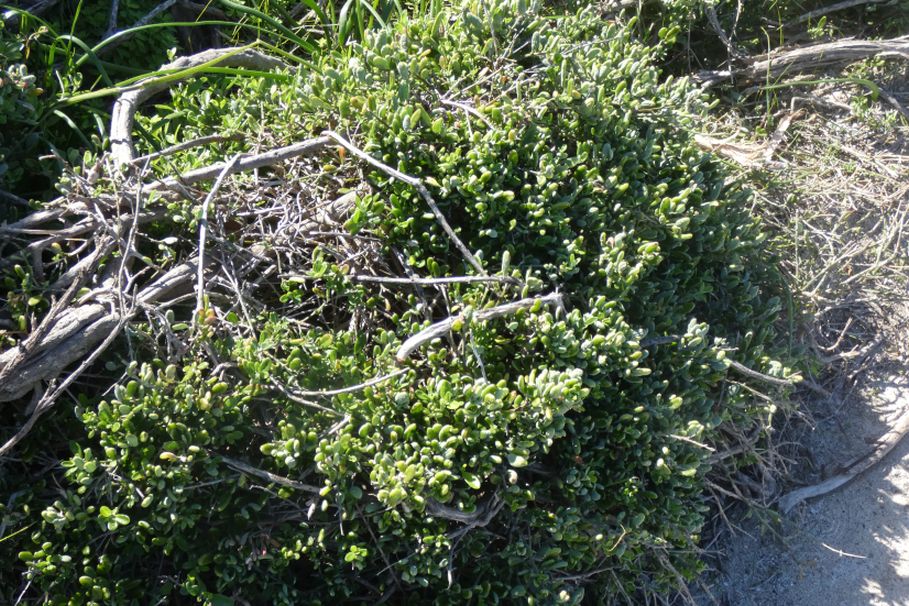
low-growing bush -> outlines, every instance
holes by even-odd
[[[193,84],[175,92],[168,111],[205,116],[190,128],[149,117],[145,128],[162,136],[266,131],[272,144],[301,139],[331,128],[349,137],[372,157],[421,180],[492,281],[420,286],[360,281],[356,274],[462,276],[476,273],[412,185],[362,163],[345,150],[271,176],[290,193],[286,204],[324,205],[332,196],[357,191],[355,203],[318,245],[299,234],[298,248],[281,249],[280,226],[254,210],[268,205],[271,188],[241,213],[235,196],[220,197],[218,215],[229,245],[284,259],[306,254],[304,276],[277,268],[275,288],[252,303],[210,296],[203,322],[184,304],[132,329],[126,377],[101,401],[85,397],[76,414],[86,433],[62,464],[59,492],[16,513],[20,567],[0,573],[8,587],[24,572],[32,593],[52,603],[147,604],[191,597],[208,604],[322,603],[384,599],[402,604],[638,602],[643,594],[666,591],[699,572],[696,548],[706,509],[703,480],[720,458],[709,455],[726,444],[722,427],[762,428],[772,407],[749,396],[741,381],[726,382],[730,359],[778,376],[786,370],[768,356],[777,307],[772,261],[744,193],[726,182],[722,168],[693,144],[687,129],[700,101],[686,82],[660,78],[656,53],[590,10],[563,17],[542,16],[531,3],[517,1],[470,2],[458,9],[400,20],[359,42],[316,58],[286,82],[246,78],[214,95]],[[149,265],[172,266],[196,238],[199,203],[155,200],[160,217],[138,240]],[[409,335],[454,314],[449,331],[405,357],[398,352]],[[528,297],[537,301],[488,320],[483,310]],[[262,240],[251,244],[243,222],[263,221]],[[193,165],[191,156],[161,159],[160,168]],[[340,253],[354,241],[368,244],[372,255]],[[303,167],[320,176],[298,183]]]

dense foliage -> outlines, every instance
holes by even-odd
[[[556,19],[516,0],[481,3],[405,18],[340,49],[327,49],[284,79],[246,77],[228,85],[203,80],[184,86],[142,126],[162,143],[212,132],[258,134],[273,144],[295,141],[331,128],[346,135],[373,157],[424,181],[457,231],[488,272],[510,280],[431,287],[382,288],[350,278],[363,268],[326,245],[312,249],[308,276],[287,276],[244,332],[231,329],[248,311],[220,301],[226,324],[205,324],[187,351],[168,350],[148,326],[134,326],[124,378],[109,395],[81,399],[71,456],[60,463],[57,491],[41,485],[3,511],[12,535],[0,547],[21,562],[0,572],[1,586],[23,587],[55,604],[142,604],[191,598],[209,604],[321,603],[390,597],[399,603],[569,603],[639,599],[642,593],[666,590],[699,571],[696,546],[704,515],[703,480],[714,462],[704,444],[722,448],[724,423],[747,429],[764,423],[771,409],[725,379],[730,358],[778,376],[785,370],[765,351],[778,305],[764,236],[746,208],[747,195],[726,183],[722,169],[692,143],[687,129],[701,102],[686,82],[660,78],[657,53],[590,9]],[[338,238],[377,240],[387,268],[404,266],[425,277],[475,274],[411,186],[370,167],[362,188],[355,158],[340,154],[323,161],[319,187],[359,193]],[[175,263],[198,229],[199,201],[151,202],[166,210],[150,229],[149,265]],[[402,362],[394,358],[400,343],[432,321],[461,313],[448,338],[434,340]],[[476,312],[503,302],[560,292],[562,305],[537,304],[501,319],[475,320]],[[168,344],[189,329],[191,305],[167,310]],[[14,469],[42,461],[37,432],[22,449]],[[189,168],[208,158],[195,152],[161,161],[159,169]],[[319,394],[389,374],[393,377],[361,389]],[[282,484],[248,473],[249,466],[291,480]],[[191,114],[193,123],[164,119]]]

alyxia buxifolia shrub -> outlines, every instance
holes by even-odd
[[[0,20],[0,189],[9,190],[17,190],[30,163],[28,159],[37,147],[36,121],[38,114],[37,103],[41,91],[36,85],[34,76],[28,73],[22,57],[22,42],[6,30]]]
[[[478,2],[453,12],[406,20],[316,61],[290,84],[243,80],[232,93],[234,113],[208,111],[225,96],[200,94],[195,86],[174,93],[173,106],[207,116],[198,129],[218,133],[242,120],[267,126],[276,138],[299,140],[330,127],[347,135],[374,157],[424,181],[453,225],[489,273],[512,277],[517,283],[449,285],[444,299],[427,299],[412,288],[384,288],[357,282],[330,250],[316,250],[309,277],[288,279],[272,313],[261,315],[256,336],[232,336],[229,328],[210,327],[181,369],[160,359],[133,366],[110,398],[77,411],[89,437],[64,464],[63,494],[29,517],[33,525],[19,540],[29,582],[53,603],[150,603],[186,594],[206,603],[322,603],[386,597],[401,603],[569,603],[639,599],[641,593],[666,590],[699,570],[695,549],[706,508],[701,495],[711,446],[723,448],[723,423],[749,429],[766,421],[770,408],[725,379],[730,357],[765,372],[785,372],[766,352],[777,304],[766,290],[773,277],[759,228],[747,213],[743,194],[727,186],[721,169],[694,145],[685,130],[698,98],[683,81],[661,81],[653,51],[589,11],[557,19],[543,17],[523,2]],[[464,275],[472,271],[412,188],[370,169],[371,192],[361,195],[345,226],[353,236],[376,238],[422,276]],[[404,339],[450,313],[464,313],[448,337],[428,343],[400,365],[394,354]],[[563,305],[539,305],[487,322],[473,318],[484,307],[558,290]],[[301,401],[274,385],[315,392],[359,383],[403,371],[370,387]],[[352,159],[325,159],[328,173]],[[271,483],[262,471],[286,478]]]

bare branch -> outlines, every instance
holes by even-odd
[[[199,247],[198,254],[199,260],[197,270],[196,305],[192,320],[193,331],[197,328],[199,317],[202,311],[204,294],[204,258],[208,220],[208,209],[214,197],[220,189],[225,177],[233,168],[237,163],[241,156],[236,155],[226,164],[203,202],[199,227]]]
[[[320,494],[320,490],[318,487],[302,483],[273,473],[268,471],[256,468],[248,464],[233,458],[222,455],[216,455],[226,464],[236,470],[246,474],[251,475],[270,482],[298,490],[315,494]]]
[[[426,505],[426,512],[432,516],[445,519],[467,525],[468,528],[483,527],[487,526],[498,513],[504,505],[504,500],[500,499],[497,495],[493,495],[490,499],[481,505],[473,512],[468,513],[452,507],[444,505],[432,499],[428,499]]]
[[[808,72],[819,72],[832,67],[841,66],[876,56],[909,58],[909,35],[896,38],[881,40],[848,39],[787,50],[776,50],[762,57],[754,57],[745,61],[743,65],[727,70],[700,73],[697,77],[706,88],[735,77],[740,83],[758,83],[777,80],[784,76],[793,76]]]
[[[457,283],[482,283],[495,282],[516,285],[521,285],[520,281],[510,277],[494,276],[453,276],[434,278],[416,278],[375,276],[355,274],[347,276],[352,280],[359,282],[386,284],[419,285],[424,286],[432,286]]]
[[[311,139],[258,154],[241,157],[225,175],[230,175],[280,163],[291,158],[316,154],[332,144],[332,140],[325,136]],[[153,191],[176,188],[180,185],[189,185],[216,178],[224,171],[226,163],[221,162],[190,171],[176,177],[170,177],[153,182],[147,185],[144,189]]]
[[[409,371],[406,369],[400,369],[391,373],[371,379],[365,382],[351,386],[332,390],[316,391],[304,391],[296,390],[290,393],[298,397],[331,397],[343,394],[352,393],[384,382],[404,374]]]
[[[804,23],[832,13],[847,9],[870,4],[879,4],[889,2],[892,0],[843,0],[843,1],[819,8],[805,13],[791,22],[786,24],[787,27]]]
[[[110,154],[116,166],[128,164],[134,159],[132,128],[135,114],[139,106],[153,96],[169,88],[178,82],[193,77],[194,74],[188,74],[181,78],[171,76],[164,78],[153,78],[139,82],[135,87],[121,95],[114,104],[111,120],[110,134],[111,148]],[[210,49],[190,56],[180,58],[163,66],[161,70],[183,70],[211,63],[215,63],[220,66],[240,67],[249,69],[264,70],[279,69],[286,66],[280,60],[247,48]]]
[[[149,154],[137,157],[131,161],[134,164],[139,164],[146,161],[152,160],[196,147],[207,145],[211,143],[215,143],[231,141],[238,141],[242,140],[242,136],[238,134],[232,135],[212,135],[200,137],[194,139],[170,146],[159,151]]]
[[[115,326],[99,323],[92,327],[98,335],[107,335],[91,355],[84,359],[77,369],[72,372],[61,384],[52,390],[48,389],[38,403],[26,422],[15,435],[6,442],[0,449],[0,457],[4,456],[27,435],[38,419],[42,415],[52,407],[67,388],[100,356],[119,334],[129,317],[124,315],[116,321]]]
[[[802,502],[831,492],[850,482],[858,476],[878,463],[909,433],[909,412],[904,412],[891,429],[878,440],[877,444],[868,457],[856,463],[844,473],[837,475],[817,484],[797,489],[786,494],[779,501],[779,510],[786,514]]]
[[[423,344],[448,333],[456,322],[465,320],[465,314],[459,314],[433,324],[407,339],[399,348],[396,354],[396,361],[401,365],[410,355],[414,351]],[[485,321],[513,314],[522,309],[527,309],[539,304],[545,304],[562,305],[562,295],[558,293],[554,293],[544,296],[524,299],[475,312],[473,318],[478,321]]]
[[[322,133],[329,137],[357,157],[384,172],[393,178],[414,187],[430,208],[435,217],[443,229],[468,262],[477,270],[480,275],[487,275],[481,264],[467,248],[456,234],[436,204],[428,190],[420,179],[405,174],[372,157],[335,132],[329,130]]]

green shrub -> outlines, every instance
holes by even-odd
[[[41,90],[36,84],[34,75],[30,74],[23,62],[23,42],[5,29],[2,21],[0,21],[0,189],[9,190],[18,190],[20,182],[25,178],[28,168],[38,164],[34,158],[38,144],[36,130]]]
[[[297,140],[330,127],[349,135],[371,155],[426,182],[445,214],[488,271],[522,283],[450,285],[446,302],[423,303],[410,288],[380,290],[349,279],[349,268],[327,249],[315,249],[308,279],[288,279],[251,336],[209,327],[181,368],[146,356],[102,403],[85,402],[77,414],[87,433],[64,464],[63,492],[19,521],[33,524],[17,543],[29,580],[52,603],[145,604],[191,596],[206,604],[323,603],[390,597],[395,603],[558,603],[638,601],[644,593],[665,591],[700,570],[695,548],[706,508],[702,493],[709,452],[697,443],[722,447],[724,422],[748,429],[766,420],[770,407],[752,400],[740,384],[726,383],[727,357],[778,376],[785,370],[766,351],[778,305],[769,292],[774,275],[762,232],[747,210],[747,195],[727,184],[720,166],[694,146],[686,130],[700,101],[685,81],[661,80],[654,51],[590,11],[558,18],[544,17],[524,1],[472,2],[458,10],[405,20],[316,60],[289,84],[243,79],[232,94],[203,94],[196,85],[175,92],[171,107],[207,117],[191,128],[147,120],[163,136],[268,125],[275,139]],[[390,258],[394,249],[422,276],[465,275],[470,268],[411,187],[369,169],[370,192],[360,196],[345,226],[350,232],[379,238]],[[273,385],[317,391],[355,384],[394,371],[399,344],[433,320],[464,312],[449,340],[435,340],[414,354],[402,374],[364,389],[299,403]],[[486,323],[472,318],[482,308],[557,290],[565,306],[538,305]],[[184,204],[171,205],[180,223],[163,220],[154,230],[192,234]],[[325,162],[326,177],[342,189],[356,186],[355,173]],[[290,479],[296,486],[269,482],[242,469],[244,464]],[[155,339],[136,330],[139,351],[148,351]],[[185,320],[170,311],[172,331],[186,330]]]

